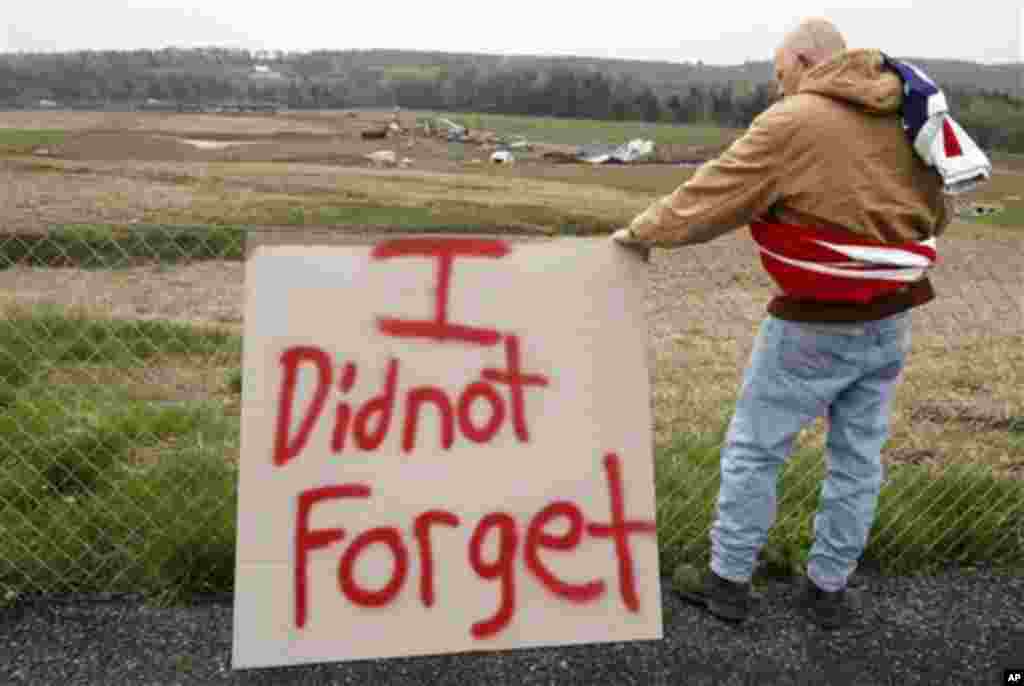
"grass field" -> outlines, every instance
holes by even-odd
[[[0,129],[0,154],[27,154],[38,148],[63,142],[66,137],[66,132],[59,130],[33,130],[11,129]]]
[[[979,217],[973,221],[981,224],[1002,227],[1008,230],[1019,231],[1024,230],[1024,202],[1018,201],[1008,206],[1002,211],[996,214]]]
[[[25,129],[0,128],[0,163],[8,199],[0,211],[0,366],[0,591],[134,589],[168,599],[232,587],[241,346],[236,328],[166,320],[209,297],[187,269],[198,262],[237,275],[244,253],[245,229],[256,227],[465,232],[492,229],[560,234],[603,233],[622,225],[655,198],[682,183],[693,170],[662,165],[607,167],[549,164],[529,155],[513,168],[470,163],[481,151],[430,140],[407,149],[417,163],[409,170],[377,170],[357,161],[370,147],[354,135],[391,117],[385,112],[355,120],[320,114],[281,119],[135,116],[83,125],[73,113],[37,113]],[[928,332],[918,338],[894,412],[893,436],[885,454],[891,469],[867,555],[869,564],[891,572],[921,572],[949,563],[1023,564],[1024,546],[1024,338],[1021,334],[1020,271],[1011,261],[1024,247],[1023,175],[1003,167],[974,200],[1000,203],[1006,211],[982,221],[954,223],[947,236],[936,321],[947,315],[958,322],[955,336]],[[660,547],[666,572],[678,561],[704,561],[717,481],[717,449],[738,388],[743,336],[719,327],[730,319],[754,322],[770,294],[751,255],[726,248],[662,256],[652,274],[651,319],[670,323],[674,335],[651,343]],[[765,554],[770,573],[793,574],[804,561],[823,463],[823,425],[805,432],[780,484],[780,517]],[[481,116],[465,123],[534,140],[567,145],[642,137],[679,145],[722,145],[731,133],[718,129]],[[247,129],[276,132],[249,152],[191,152],[167,139],[241,136]],[[124,147],[111,153],[111,138],[90,139],[100,124],[123,131]],[[77,278],[94,286],[95,299],[76,295]],[[45,157],[28,154],[43,144],[56,151]],[[691,313],[690,318],[657,319],[665,312]],[[114,301],[132,306],[113,317]]]
[[[0,377],[5,391],[0,399],[0,541],[0,585],[12,590],[36,585],[57,590],[97,591],[128,587],[151,592],[200,592],[229,585],[233,575],[232,545],[238,436],[237,399],[230,372],[237,369],[241,343],[235,336],[162,322],[122,322],[98,320],[79,313],[50,308],[14,308],[6,310],[0,332]]]
[[[726,129],[711,125],[679,125],[630,121],[624,122],[546,117],[531,117],[491,114],[463,114],[424,112],[419,114],[425,117],[443,116],[472,130],[482,130],[492,131],[502,136],[523,136],[532,142],[573,145],[596,143],[620,144],[637,138],[652,139],[655,143],[698,146],[717,146],[740,134],[738,130]]]
[[[99,590],[130,588],[169,599],[232,588],[234,566],[234,509],[239,444],[238,417],[242,379],[239,373],[241,339],[215,330],[164,323],[107,320],[57,308],[10,308],[0,327],[0,375],[7,393],[0,400],[0,435],[5,457],[0,460],[0,584],[11,590],[37,584],[56,589]],[[999,479],[966,466],[934,475],[924,466],[904,465],[892,470],[881,500],[879,517],[865,563],[894,573],[923,571],[952,562],[1010,564],[1024,558],[1024,482]],[[660,547],[666,572],[680,561],[706,561],[709,552],[705,531],[711,522],[718,481],[718,448],[723,434],[683,432],[656,451]],[[805,444],[782,473],[779,522],[764,553],[766,575],[798,573],[810,541],[817,485],[823,469],[820,449]],[[1024,420],[1007,429],[1020,445]],[[716,410],[724,418],[729,408],[723,403]]]

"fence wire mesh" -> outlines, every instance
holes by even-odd
[[[232,228],[71,226],[36,235],[0,235],[0,593],[125,592],[187,593],[230,590],[234,573],[235,492],[239,446],[244,260],[247,242],[273,232]],[[994,234],[945,240],[933,278],[939,298],[914,312],[914,345],[894,404],[891,438],[881,454],[886,476],[865,559],[897,572],[950,563],[1018,563],[1024,560],[1024,260],[1017,242]],[[662,563],[706,560],[718,486],[719,450],[758,326],[773,289],[747,236],[740,232],[703,247],[654,252],[649,273],[648,314]],[[824,424],[818,421],[803,433],[779,477],[778,515],[762,562],[797,571],[813,537],[813,517],[827,465]],[[374,237],[348,235],[347,241],[370,242]],[[322,229],[320,238],[345,237]]]

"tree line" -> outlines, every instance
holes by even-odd
[[[775,86],[751,66],[726,71],[704,71],[690,64],[678,67],[691,75],[691,82],[670,81],[663,65],[644,79],[634,73],[605,71],[584,60],[549,61],[424,52],[412,63],[408,54],[396,51],[319,51],[304,53],[252,53],[246,50],[207,48],[0,55],[0,107],[37,106],[40,100],[51,100],[63,106],[118,107],[156,101],[170,105],[212,105],[232,103],[259,103],[306,109],[395,106],[417,109],[614,120],[632,120],[745,127],[774,100]],[[957,118],[981,145],[1024,152],[1024,107],[1008,93],[984,90],[965,84],[942,84]],[[721,81],[707,80],[701,74],[710,74]]]
[[[957,87],[944,88],[953,115],[957,120],[982,148],[1006,151],[1016,153],[1024,153],[1024,101],[1013,98],[1008,93],[987,91],[973,92]]]
[[[673,93],[658,92],[649,84],[628,76],[611,76],[589,68],[556,67],[544,69],[525,67],[499,68],[471,63],[386,68],[341,63],[317,53],[267,60],[257,72],[255,60],[246,65],[238,51],[212,51],[202,60],[184,50],[170,53],[138,51],[127,53],[91,53],[40,55],[17,59],[0,55],[0,104],[33,106],[43,99],[70,106],[121,105],[154,101],[193,104],[252,102],[273,103],[295,109],[394,106],[421,109],[654,122],[713,123],[725,126],[745,126],[771,102],[772,86],[764,83],[697,83]]]

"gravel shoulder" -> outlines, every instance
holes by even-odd
[[[231,670],[232,610],[229,597],[187,607],[153,608],[131,598],[55,598],[23,604],[0,612],[0,642],[8,659],[0,661],[0,684],[122,684],[127,686],[149,684],[386,684],[390,685],[547,684],[613,685],[634,684],[1000,684],[1003,669],[1024,667],[1024,578],[989,570],[949,570],[936,576],[913,578],[858,576],[861,613],[853,626],[827,633],[806,622],[792,606],[797,587],[780,581],[766,587],[757,614],[739,628],[726,624],[683,602],[671,591],[664,593],[665,637],[652,641],[368,661],[240,671]]]

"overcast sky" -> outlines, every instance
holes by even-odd
[[[517,0],[511,3],[482,0],[361,0],[261,2],[257,0],[183,0],[172,4],[155,0],[8,0],[0,14],[8,26],[0,32],[0,52],[216,46],[292,51],[381,48],[540,55],[570,55],[732,64],[769,58],[782,33],[805,15],[823,15],[835,21],[852,47],[876,47],[898,56],[962,59],[989,63],[1024,60],[1021,38],[1024,33],[1024,0],[977,0],[955,3],[950,0],[873,0],[836,6],[796,0],[734,2],[717,0],[606,2],[599,0]]]

